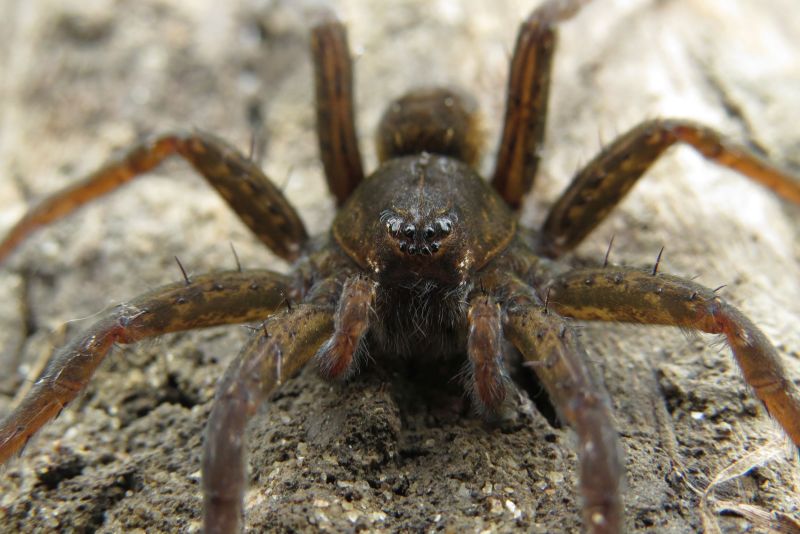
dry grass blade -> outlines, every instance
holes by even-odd
[[[784,455],[783,447],[774,441],[771,441],[765,445],[748,453],[738,460],[719,471],[716,475],[710,482],[704,493],[703,499],[707,499],[716,487],[726,482],[737,478],[744,475],[753,469],[766,464]]]
[[[771,439],[767,444],[748,453],[740,459],[719,471],[710,482],[701,496],[699,508],[705,532],[716,534],[721,533],[717,520],[718,515],[731,514],[747,519],[753,526],[772,532],[791,534],[800,534],[800,523],[791,516],[778,512],[772,512],[750,504],[716,500],[713,495],[714,490],[723,484],[745,475],[753,469],[767,464],[785,456],[784,449],[780,442],[783,438]]]
[[[768,511],[760,507],[752,505],[727,501],[718,501],[715,506],[715,510],[716,514],[737,515],[747,520],[755,527],[779,534],[800,534],[800,521],[789,515],[776,511]]]

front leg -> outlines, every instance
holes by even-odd
[[[168,157],[179,155],[187,161],[212,185],[256,236],[276,254],[284,259],[293,260],[299,256],[301,246],[308,238],[305,228],[297,213],[280,191],[262,172],[257,165],[226,143],[208,134],[195,132],[167,134],[134,147],[120,158],[109,163],[83,180],[54,193],[32,208],[9,232],[0,243],[0,263],[9,255],[35,230],[71,214],[85,204],[114,191],[135,178],[152,170]]]
[[[800,447],[800,393],[787,374],[774,347],[765,336],[748,318],[709,289],[678,277],[626,268],[615,268],[575,270],[560,276],[552,284],[550,290],[550,304],[560,314],[584,320],[621,321],[638,323],[668,325],[699,330],[708,333],[725,335],[745,379],[773,417],[779,422],[796,446]]]
[[[551,209],[543,228],[543,233],[551,255],[557,256],[576,247],[612,210],[666,150],[678,142],[686,143],[706,158],[741,174],[763,185],[788,200],[800,204],[800,180],[785,173],[743,146],[728,141],[718,132],[702,125],[683,120],[653,120],[641,124],[616,139],[577,174],[568,188]]]
[[[245,432],[247,423],[260,405],[285,380],[296,374],[315,353],[320,346],[333,332],[333,308],[329,306],[303,304],[269,318],[227,370],[218,387],[206,432],[202,464],[202,472],[204,503],[204,530],[206,534],[231,534],[242,530],[244,492],[246,488],[245,449]]]
[[[580,489],[584,499],[583,508],[584,524],[588,532],[595,534],[621,533],[624,528],[621,488],[623,470],[617,437],[606,394],[588,366],[588,357],[578,341],[575,330],[566,321],[538,303],[533,296],[523,297],[530,289],[522,288],[515,290],[506,310],[503,332],[520,352],[528,365],[539,378],[561,418],[573,428],[578,437],[580,465]]]
[[[45,370],[19,405],[0,424],[0,465],[24,446],[34,433],[55,416],[84,389],[97,367],[115,344],[126,344],[167,333],[225,324],[249,322],[263,318],[284,304],[290,296],[289,281],[285,276],[266,271],[216,273],[198,277],[191,281],[168,285],[116,307],[68,345],[62,348],[52,357]]]

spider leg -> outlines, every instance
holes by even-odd
[[[122,157],[109,163],[83,180],[54,193],[35,206],[14,226],[0,243],[0,263],[29,235],[40,227],[65,217],[83,205],[118,188],[136,177],[153,169],[170,156],[179,155],[189,162],[228,203],[244,223],[277,255],[290,261],[298,257],[301,245],[307,240],[306,230],[298,215],[277,187],[270,182],[257,165],[226,143],[208,134],[198,132],[190,133],[177,132],[168,134],[135,146]]]
[[[335,326],[333,334],[320,349],[316,356],[321,373],[327,378],[333,379],[341,377],[346,377],[357,367],[358,363],[355,359],[362,348],[363,338],[369,327],[371,317],[374,313],[374,308],[377,286],[375,282],[367,278],[356,276],[352,276],[345,281],[334,319]]]
[[[333,331],[333,307],[307,304],[300,305],[270,317],[256,336],[252,338],[226,372],[219,385],[206,431],[202,467],[204,502],[204,532],[208,534],[241,532],[243,520],[243,498],[246,487],[245,450],[245,429],[247,422],[261,404],[275,389],[301,369]]]
[[[507,90],[505,119],[492,184],[495,189],[513,209],[518,209],[524,196],[532,187],[537,171],[544,138],[551,73],[557,38],[556,28],[559,23],[573,17],[589,0],[548,0],[534,10],[528,18],[520,27],[511,64]]]
[[[781,171],[746,148],[726,140],[718,132],[702,125],[687,121],[658,119],[645,122],[616,139],[577,174],[568,188],[552,208],[543,227],[544,236],[548,240],[551,254],[556,256],[577,246],[608,214],[666,149],[678,142],[686,143],[706,158],[740,173],[772,190],[792,202],[800,203],[800,181]]]
[[[575,431],[579,439],[580,486],[584,501],[583,510],[586,529],[595,534],[620,532],[623,528],[623,510],[620,488],[623,468],[621,463],[617,437],[605,392],[591,373],[587,365],[588,358],[579,343],[575,332],[565,320],[530,299],[515,296],[506,308],[503,329],[504,334],[516,347],[540,379],[559,414]]]
[[[555,279],[551,289],[551,306],[561,314],[583,320],[619,321],[676,326],[695,329],[708,333],[725,335],[745,379],[773,417],[778,421],[795,445],[800,447],[800,393],[783,368],[776,350],[767,338],[748,318],[709,289],[678,277],[626,268],[616,268],[574,270]]]
[[[467,351],[472,371],[471,391],[474,403],[479,409],[491,412],[497,410],[506,397],[508,376],[505,367],[502,346],[502,320],[500,307],[494,299],[486,295],[481,295],[471,299],[468,311],[468,326]]]
[[[215,273],[197,277],[189,283],[182,282],[164,286],[116,307],[69,344],[56,352],[41,375],[19,405],[0,424],[0,465],[22,448],[34,433],[63,409],[87,384],[97,367],[115,344],[127,344],[162,334],[216,325],[247,322],[263,318],[286,302],[290,280],[282,275],[266,271]]]
[[[332,19],[315,26],[311,32],[311,47],[315,72],[317,132],[321,156],[329,188],[336,199],[338,205],[342,205],[363,178],[362,162],[357,140],[354,116],[352,62],[348,46],[346,28],[339,20]]]

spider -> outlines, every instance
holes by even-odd
[[[271,357],[266,361],[277,384],[303,362],[291,360],[293,342],[305,348],[307,358],[313,356],[317,344],[328,339],[317,358],[326,375],[345,376],[355,365],[349,358],[358,355],[359,338],[365,330],[373,351],[380,346],[395,354],[410,351],[409,343],[426,344],[424,352],[448,352],[466,348],[473,364],[472,394],[477,404],[489,412],[499,407],[508,388],[499,347],[501,331],[531,359],[530,343],[537,343],[529,321],[541,323],[542,347],[550,347],[553,358],[539,354],[532,367],[540,376],[565,420],[577,425],[584,449],[593,448],[602,461],[588,468],[586,456],[583,460],[587,526],[595,531],[612,531],[620,525],[614,489],[619,475],[607,411],[598,386],[575,355],[579,352],[571,328],[556,316],[560,312],[583,318],[598,318],[580,313],[581,307],[591,301],[579,291],[614,291],[615,286],[631,284],[632,291],[654,283],[667,294],[672,287],[687,302],[717,302],[715,296],[692,284],[649,271],[608,268],[593,273],[593,282],[587,286],[587,271],[563,271],[563,266],[547,260],[574,246],[601,216],[597,210],[588,214],[593,219],[578,232],[565,232],[576,241],[558,242],[558,206],[566,213],[580,204],[565,198],[557,205],[542,234],[515,227],[515,216],[455,159],[474,164],[476,157],[474,137],[471,132],[469,108],[459,95],[441,90],[415,93],[391,106],[381,130],[384,140],[380,145],[386,163],[382,170],[395,184],[424,176],[435,185],[424,199],[443,211],[420,221],[412,220],[413,210],[420,204],[402,205],[401,201],[415,201],[404,196],[385,205],[375,201],[393,189],[377,190],[379,181],[368,182],[348,201],[353,186],[344,179],[360,175],[352,169],[361,165],[352,133],[341,138],[336,135],[342,130],[353,132],[348,91],[332,96],[332,76],[326,75],[325,65],[342,76],[349,68],[342,27],[334,22],[315,29],[317,43],[330,41],[330,46],[318,46],[314,57],[320,67],[318,105],[322,115],[319,130],[327,177],[336,198],[345,203],[334,226],[335,241],[347,252],[343,255],[332,243],[315,242],[305,246],[302,226],[278,193],[265,181],[258,181],[270,203],[279,207],[277,213],[266,209],[251,227],[280,255],[288,259],[303,255],[292,281],[267,273],[234,273],[197,278],[159,292],[173,291],[168,303],[174,318],[159,318],[184,329],[193,320],[206,320],[205,324],[254,320],[271,311],[281,310],[259,326],[259,331],[242,356],[238,369],[249,361],[260,364],[258,358],[265,353]],[[137,167],[147,157],[164,155],[159,152],[179,151],[207,175],[211,164],[198,157],[198,146],[213,154],[223,152],[230,155],[230,165],[244,168],[251,181],[260,176],[253,166],[217,141],[198,133],[187,137],[168,136],[132,151],[126,160],[111,165],[118,169]],[[512,167],[521,165],[522,152],[512,156],[502,154],[516,140],[533,139],[526,153],[535,154],[540,132],[513,132],[513,120],[506,120],[506,133],[492,184],[504,195],[506,203],[516,209],[529,183],[504,188],[501,177],[532,178],[535,170],[502,170],[504,161]],[[106,326],[99,324],[87,336],[103,332],[115,335],[142,334],[149,316],[157,316],[153,305],[134,300],[107,319]],[[488,229],[475,224],[474,212],[468,218],[449,194],[437,198],[436,179],[449,188],[454,174],[466,180],[456,193],[468,196],[462,205],[481,206],[490,213]],[[233,409],[229,417],[220,417],[221,410],[236,408],[222,403],[216,406],[211,425],[221,423],[222,431],[210,431],[209,458],[218,457],[213,451],[214,438],[239,440],[240,433],[230,428],[245,411]],[[558,4],[551,1],[535,11],[522,35],[530,35],[536,25],[554,24],[571,13],[557,9]],[[229,315],[199,314],[195,309],[188,315],[174,312],[182,306],[192,307],[192,299],[204,294],[223,298],[223,306],[216,308]],[[238,473],[226,468],[219,474],[209,461],[207,484],[209,495],[229,485],[242,490],[242,481],[227,482],[225,477]],[[213,512],[216,501],[210,497],[209,516],[224,521],[219,527],[223,532],[238,520],[239,511],[227,501],[220,505],[221,512]],[[411,323],[408,315],[393,315],[386,310],[419,310],[434,297],[449,303],[439,310],[432,306],[421,325]],[[240,302],[224,300],[226,291],[238,294],[237,287],[244,296],[251,291],[264,291],[263,300]],[[378,244],[383,239],[391,254],[383,254],[370,243],[361,242],[363,229],[371,228]],[[236,366],[221,387],[220,398],[225,399],[228,387],[240,388],[249,385],[237,379]],[[627,297],[624,303],[631,307],[615,319],[656,320],[651,314],[639,315]],[[7,424],[4,428],[11,431],[13,446],[21,444],[28,436],[16,434],[17,424]],[[446,116],[441,127],[434,120],[422,122],[416,112],[428,119],[432,109]],[[518,119],[521,115],[516,98],[510,98],[509,118]],[[243,216],[270,204],[257,203],[236,209]],[[796,430],[791,427],[792,415],[780,419],[797,443]],[[326,146],[326,139],[344,143],[341,153]],[[567,382],[575,382],[584,393],[575,396]],[[533,125],[545,108],[544,102],[538,103]],[[614,155],[622,140],[611,144],[607,154]],[[324,117],[326,109],[344,113],[337,117]],[[222,186],[222,193],[237,189],[243,185]],[[234,200],[248,203],[252,199],[234,194]],[[564,375],[567,364],[575,365],[571,375]],[[526,49],[521,47],[514,58],[525,57]],[[262,277],[257,288],[251,287],[255,276]],[[589,444],[608,444],[604,453],[602,447],[585,447]],[[551,57],[551,49],[545,48],[545,64]],[[455,256],[443,261],[431,262],[448,254]],[[578,217],[565,215],[566,222],[575,222]],[[415,276],[410,279],[406,268],[411,265]],[[76,347],[88,338],[84,337],[69,346]],[[155,329],[164,332],[169,328],[162,324]],[[743,161],[755,161],[743,152]],[[695,317],[683,326],[695,326]],[[481,235],[483,239],[470,242],[474,235]],[[769,352],[768,342],[762,341],[764,351]],[[397,107],[402,111],[399,116],[392,114]],[[229,173],[222,173],[218,179],[223,181]],[[418,129],[419,124],[428,124],[429,128]],[[598,474],[598,465],[608,468]],[[536,73],[546,79],[547,71]],[[605,298],[598,306],[614,300]],[[285,350],[273,352],[279,344]],[[576,296],[569,300],[573,286]],[[532,46],[542,45],[541,37]],[[732,312],[736,320],[746,321]],[[431,330],[445,329],[435,335]],[[714,132],[700,130],[713,137]],[[446,319],[437,319],[440,311]],[[233,394],[234,401],[244,400]],[[521,74],[519,66],[512,73]],[[287,226],[276,232],[281,223]],[[641,154],[635,151],[632,160]]]

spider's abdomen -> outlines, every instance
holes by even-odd
[[[392,102],[384,113],[380,121],[376,138],[378,156],[382,163],[390,159],[427,152],[452,157],[466,163],[471,166],[475,166],[480,156],[481,136],[477,116],[477,106],[474,100],[467,96],[446,88],[425,88],[412,91]]]

